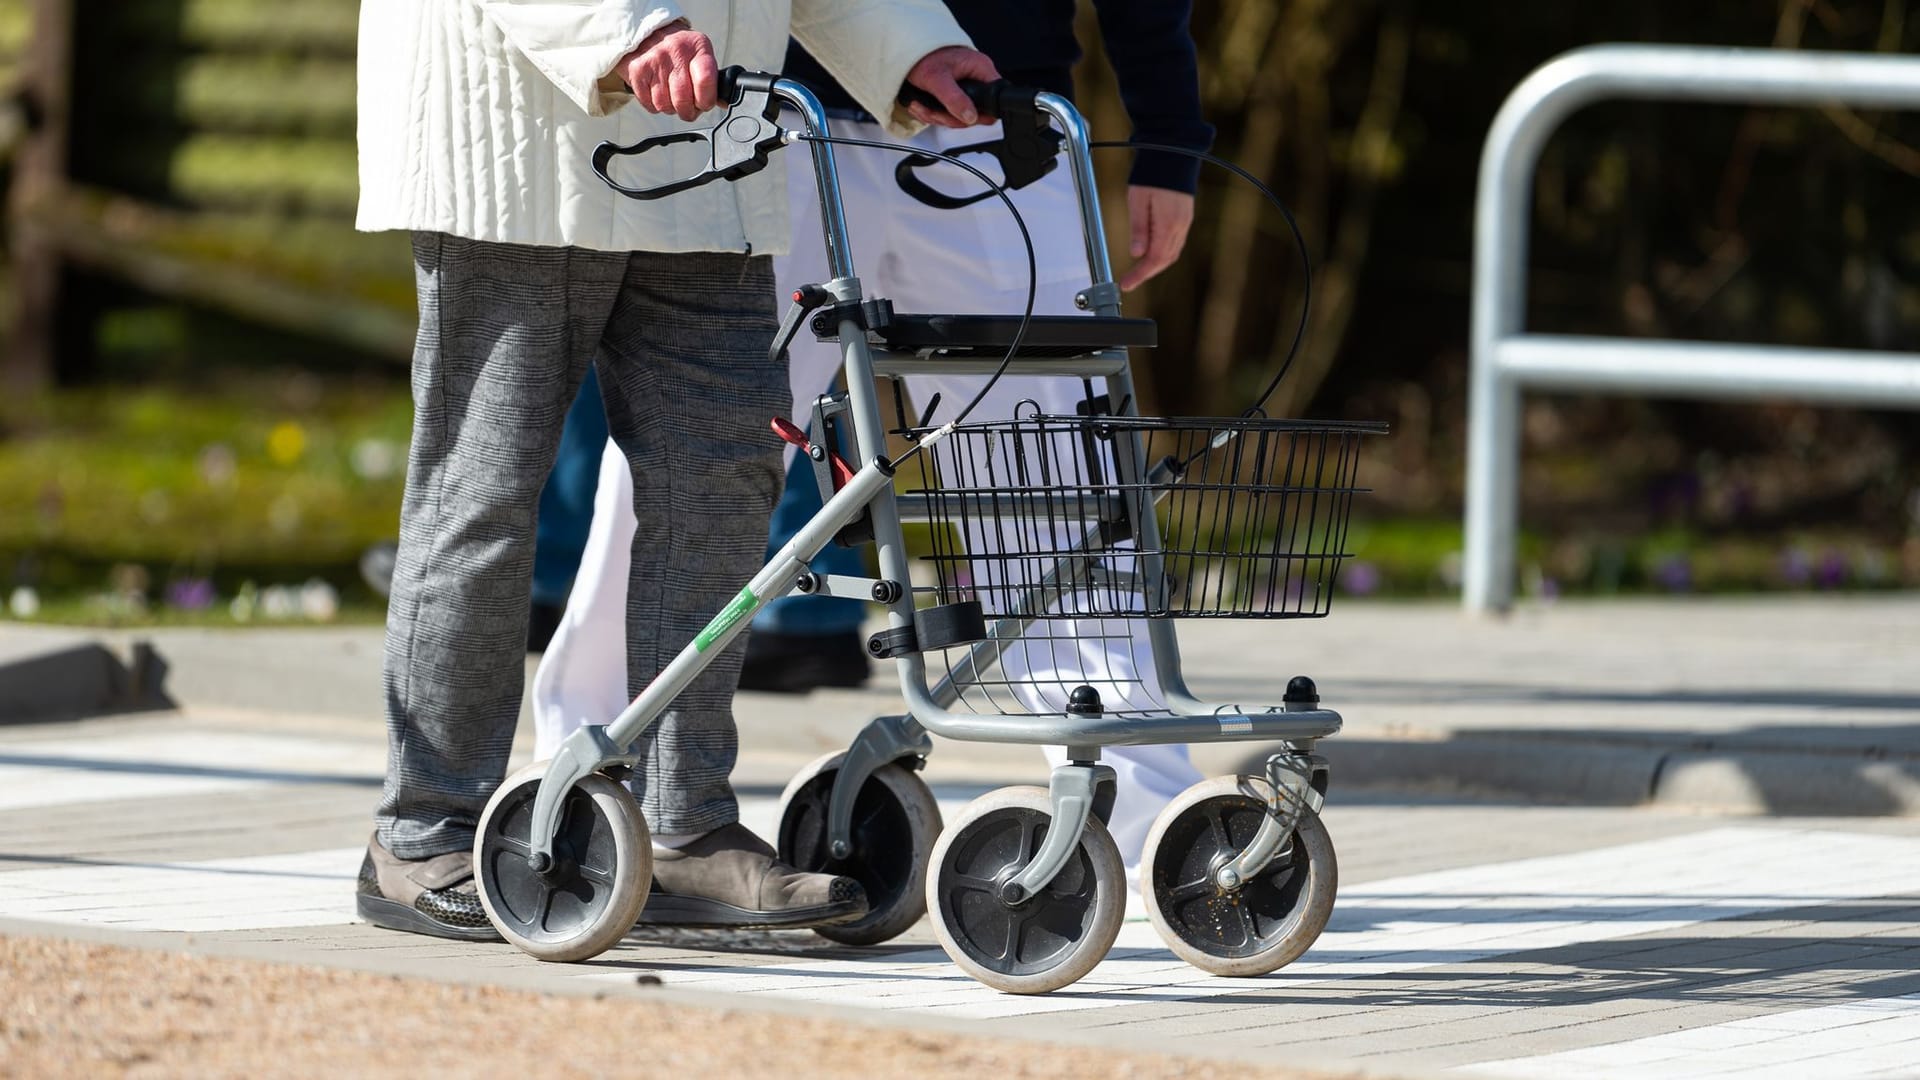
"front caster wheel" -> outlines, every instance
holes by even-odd
[[[890,940],[914,925],[924,913],[929,856],[941,829],[941,815],[933,795],[915,773],[896,763],[885,766],[870,775],[855,798],[852,820],[852,854],[846,859],[834,859],[828,849],[827,828],[829,801],[845,752],[835,752],[816,760],[794,777],[782,795],[777,840],[780,859],[800,870],[849,876],[858,881],[866,892],[870,913],[854,923],[815,928],[816,934],[847,945],[871,945]]]
[[[1158,816],[1145,841],[1141,890],[1152,924],[1174,953],[1201,970],[1221,976],[1261,976],[1279,969],[1303,954],[1323,931],[1333,908],[1337,886],[1337,867],[1332,842],[1318,816],[1306,811],[1289,840],[1268,866],[1235,890],[1216,885],[1215,873],[1247,848],[1267,813],[1272,787],[1264,778],[1240,776],[1207,779],[1183,792]]]
[[[492,922],[506,940],[538,959],[563,963],[593,958],[612,946],[632,928],[646,900],[652,877],[652,850],[647,826],[630,792],[600,773],[585,777],[566,795],[554,848],[554,866],[544,874],[528,866],[534,799],[547,765],[543,761],[517,771],[500,786],[483,811],[476,837],[473,860],[480,899]]]
[[[927,899],[935,933],[951,960],[971,977],[1004,993],[1037,994],[1062,988],[1085,976],[1106,954],[1117,937],[1124,915],[1125,876],[1119,851],[1102,821],[1090,818],[1070,859],[1054,880],[1022,904],[1010,905],[1003,900],[1000,888],[1035,857],[1051,823],[1051,803],[1046,789],[1022,786],[992,791],[967,806],[934,847]]]

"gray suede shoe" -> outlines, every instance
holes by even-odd
[[[792,929],[834,925],[858,920],[869,912],[863,887],[851,878],[819,873],[803,873],[779,861],[773,848],[738,823],[723,827],[678,850],[655,850],[653,887],[637,925],[712,928]]]
[[[468,941],[496,942],[502,940],[482,907],[473,878],[471,851],[463,850],[421,860],[402,860],[383,847],[375,836],[371,839],[358,876],[356,902],[359,917],[379,927]]]

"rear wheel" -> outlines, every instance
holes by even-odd
[[[777,841],[780,859],[800,870],[849,876],[861,884],[868,898],[869,914],[854,923],[815,928],[817,934],[848,945],[870,945],[890,940],[915,925],[925,912],[925,885],[932,849],[943,825],[935,798],[917,774],[899,763],[886,765],[869,776],[854,800],[851,831],[852,853],[845,859],[833,858],[827,844],[828,803],[846,753],[838,751],[816,760],[795,776],[782,796]]]

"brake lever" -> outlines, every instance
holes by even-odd
[[[1037,106],[1037,90],[1017,88],[1004,80],[988,84],[966,81],[961,85],[982,115],[999,118],[1003,137],[946,150],[948,157],[985,152],[999,161],[1005,189],[1017,190],[1040,180],[1056,168],[1065,139]],[[991,188],[963,197],[939,191],[914,174],[916,170],[940,163],[938,159],[922,154],[904,156],[895,168],[896,183],[909,196],[936,209],[960,209],[996,195]],[[911,86],[903,88],[899,100],[945,108],[927,92]]]
[[[785,145],[786,133],[775,121],[779,107],[771,92],[777,76],[730,67],[720,74],[720,95],[731,103],[726,115],[710,129],[677,132],[655,136],[625,147],[604,141],[594,148],[591,159],[594,173],[612,189],[629,198],[646,201],[662,198],[719,180],[734,181],[765,169],[773,151]],[[640,154],[663,146],[691,142],[706,142],[709,148],[706,166],[695,175],[651,188],[632,188],[615,181],[608,170],[614,157]]]

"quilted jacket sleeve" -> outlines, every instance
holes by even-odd
[[[940,0],[793,0],[791,32],[867,112],[884,120],[894,134],[907,137],[923,127],[904,109],[896,106],[895,99],[911,68],[926,54],[943,47],[973,45]]]
[[[617,94],[604,81],[618,61],[658,28],[685,17],[673,0],[471,0],[502,31],[508,42],[559,88],[563,94],[590,115],[601,116],[632,99],[622,88]]]

